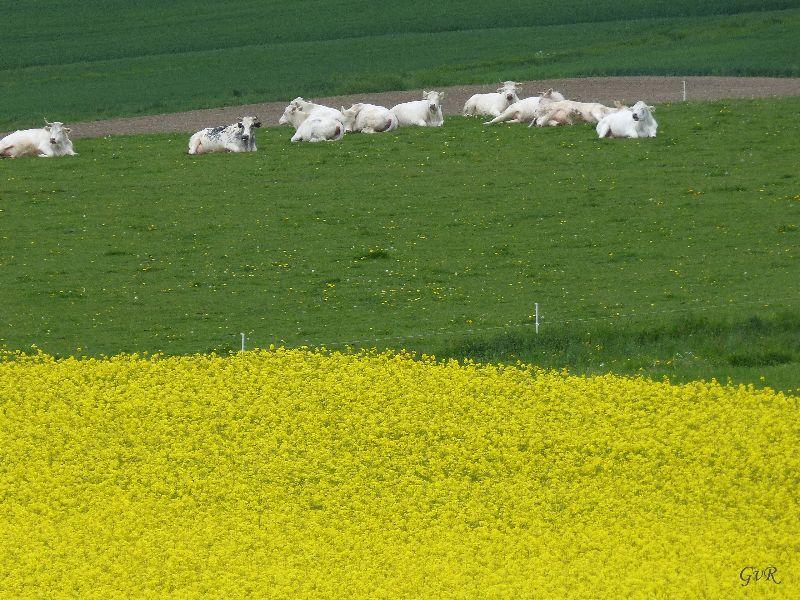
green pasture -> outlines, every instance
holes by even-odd
[[[77,140],[77,158],[2,160],[0,166],[0,346],[28,350],[34,345],[50,353],[95,355],[137,351],[181,353],[234,350],[243,331],[249,347],[269,344],[388,347],[497,361],[528,361],[586,372],[615,371],[685,379],[718,377],[788,389],[800,388],[800,122],[800,99],[659,105],[659,137],[645,140],[598,140],[591,126],[539,129],[514,124],[485,129],[478,120],[450,117],[442,128],[407,128],[385,135],[348,135],[339,143],[291,144],[289,128],[261,129],[257,154],[186,155],[187,134]],[[537,301],[544,319],[538,337],[531,326]]]
[[[798,0],[711,0],[701,3],[684,0],[662,3],[651,0],[598,0],[588,3],[577,0],[508,0],[500,4],[468,0],[432,3],[425,0],[409,0],[389,5],[363,0],[299,0],[292,2],[265,0],[176,0],[166,3],[157,0],[85,0],[79,3],[67,3],[57,0],[29,0],[23,3],[1,0],[0,7],[11,27],[4,28],[2,44],[24,51],[0,57],[0,65],[4,68],[83,62],[136,56],[176,54],[263,44],[305,42],[404,34],[638,20],[648,18],[691,17],[722,15],[800,8]],[[47,39],[51,44],[37,43],[36,37]]]
[[[69,3],[32,0],[28,2],[0,1],[6,26],[0,39],[0,131],[41,123],[42,116],[67,122],[113,116],[143,114],[333,94],[419,88],[503,80],[602,75],[690,75],[694,74],[800,76],[800,0],[767,2],[718,0],[703,3],[644,0],[599,0],[590,4],[574,1],[529,3],[516,0],[499,5],[471,0],[439,3],[311,2],[284,3],[231,0],[219,2],[98,2]]]

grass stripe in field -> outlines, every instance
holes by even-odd
[[[787,579],[769,595],[791,598],[800,515],[796,494],[800,435],[798,397],[765,390],[697,382],[679,386],[616,376],[580,377],[523,366],[494,366],[412,359],[408,354],[346,354],[280,350],[231,356],[140,357],[117,356],[102,360],[7,356],[0,363],[0,475],[3,590],[12,597],[41,597],[60,593],[88,598],[124,595],[172,597],[525,597],[534,589],[537,597],[717,597],[740,585],[739,572],[754,561],[777,567]],[[685,564],[701,576],[686,578]]]
[[[797,0],[712,0],[701,4],[684,0],[662,3],[651,0],[597,0],[590,4],[576,0],[540,1],[534,6],[524,0],[509,0],[501,7],[474,0],[432,3],[425,0],[410,0],[396,5],[381,5],[361,0],[274,2],[231,0],[175,0],[167,5],[157,0],[140,0],[133,4],[100,0],[86,0],[77,4],[38,0],[25,3],[2,2],[3,13],[9,25],[0,43],[7,51],[0,54],[0,69],[18,69],[25,66],[54,65],[143,56],[178,54],[206,50],[235,49],[246,45],[306,42],[413,34],[431,34],[454,31],[557,25],[689,16],[730,15],[757,11],[762,12],[799,7]],[[41,14],[47,14],[47,28],[42,27]]]

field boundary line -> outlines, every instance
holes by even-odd
[[[365,344],[382,342],[421,339],[444,336],[455,336],[496,331],[504,331],[527,328],[536,329],[536,323],[532,321],[513,324],[468,328],[456,330],[443,328],[399,336],[383,336],[371,338],[354,339],[345,341],[324,341],[308,339],[300,340],[290,347],[320,347],[361,346]],[[800,295],[764,300],[752,300],[719,304],[687,307],[657,311],[631,312],[602,316],[579,318],[549,319],[539,313],[539,327],[545,329],[550,325],[561,325],[587,322],[646,319],[655,316],[663,314],[690,313],[737,306],[748,306],[761,305],[765,307],[773,307],[775,303],[799,299]],[[266,347],[285,345],[273,342],[265,346],[259,345],[252,346],[248,349],[262,349]],[[242,336],[242,350],[245,350],[246,340],[251,341],[244,333],[237,333],[237,337]]]

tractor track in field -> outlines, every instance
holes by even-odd
[[[569,99],[601,102],[609,104],[616,100],[632,103],[640,99],[652,103],[676,102],[682,100],[684,80],[686,84],[687,101],[702,101],[738,98],[762,98],[800,95],[800,78],[694,76],[690,77],[637,76],[633,77],[595,77],[536,80],[523,82],[521,97],[535,95],[551,87],[561,92]],[[275,126],[290,98],[282,101],[195,110],[183,112],[111,119],[87,122],[69,123],[72,138],[87,138],[114,135],[132,135],[152,133],[191,133],[204,127],[230,123],[247,114],[260,116],[266,126]],[[358,100],[390,107],[398,103],[421,98],[421,90],[353,94],[341,96],[311,98],[316,102],[336,107],[350,105]],[[445,115],[457,115],[468,98],[474,93],[494,91],[496,85],[488,83],[435,88],[445,93],[443,104]]]

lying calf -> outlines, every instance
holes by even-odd
[[[398,125],[398,119],[391,111],[384,107],[365,103],[358,103],[352,105],[349,109],[341,108],[341,112],[343,116],[341,120],[346,132],[357,132],[368,133],[387,132],[396,129]]]
[[[343,137],[345,130],[344,125],[338,119],[322,116],[311,116],[306,119],[300,124],[291,140],[293,142],[304,141],[309,142],[332,141],[338,141]]]

